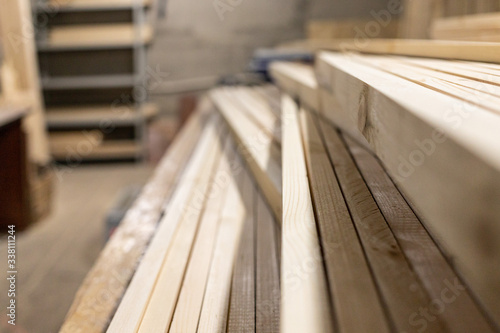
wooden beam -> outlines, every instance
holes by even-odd
[[[323,89],[320,89],[313,67],[310,65],[285,62],[276,62],[271,65],[271,75],[278,85],[285,91],[299,101],[301,105],[308,109],[318,113],[346,131],[358,141],[368,147],[368,145],[365,139],[357,130],[353,130],[355,127],[354,119],[349,113],[338,107],[337,101],[330,94],[326,94]],[[323,113],[323,109],[335,109],[337,112]],[[327,76],[324,80],[328,80]]]
[[[500,203],[500,159],[495,152],[500,150],[498,132],[500,121],[498,115],[477,106],[440,93],[359,62],[355,57],[330,53],[321,53],[318,58],[318,69],[319,81],[338,102],[338,106],[351,114],[357,126],[351,130],[357,130],[365,137],[373,150],[382,161],[390,174],[422,215],[427,227],[445,251],[455,258],[457,267],[468,284],[499,324],[500,317],[496,309],[500,308],[497,282],[500,278],[500,271],[494,263],[500,260],[500,245],[493,240],[500,237],[498,220]],[[324,112],[337,112],[334,108]]]
[[[125,217],[88,274],[78,292],[61,329],[60,333],[79,332],[99,333],[106,329],[145,249],[151,238],[162,213],[162,207],[174,191],[177,181],[197,142],[203,126],[209,106],[205,100],[198,112],[194,113],[188,122],[179,134],[157,168],[157,170]]]
[[[291,97],[284,95],[282,101],[283,155],[283,211],[282,234],[282,259],[281,286],[282,290],[281,307],[281,332],[285,333],[294,332],[326,333],[333,332],[332,310],[328,297],[328,291],[318,235],[315,221],[301,139],[298,116],[298,109]]]
[[[222,114],[232,131],[234,137],[243,156],[256,180],[269,203],[277,219],[281,220],[281,166],[280,159],[281,153],[270,136],[242,114],[240,107],[242,106],[236,103],[224,93],[220,90],[213,90],[210,95],[220,113]]]
[[[401,55],[432,58],[477,61],[496,63],[500,63],[500,44],[492,42],[452,41],[434,40],[373,39],[334,39],[330,40],[305,40],[284,44],[279,47],[284,48],[288,48],[314,51],[325,50],[347,52],[355,52],[377,54],[386,54]]]
[[[494,13],[486,13],[453,17],[440,18],[435,21],[432,27],[432,38],[437,39],[460,40],[476,41],[485,40],[500,39],[500,14],[496,12]]]

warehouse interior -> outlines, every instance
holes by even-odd
[[[287,332],[500,332],[500,124],[500,2],[496,0],[71,0],[0,0],[0,272],[0,332]]]

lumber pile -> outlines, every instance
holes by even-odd
[[[453,258],[454,264],[469,286],[492,317],[499,323],[498,309],[499,271],[494,263],[498,261],[500,253],[496,240],[486,245],[483,235],[487,234],[490,240],[499,238],[498,220],[500,204],[499,166],[497,156],[500,120],[498,113],[498,81],[495,74],[499,65],[476,63],[399,57],[346,54],[324,52],[319,54],[315,68],[320,92],[321,109],[313,109],[325,119],[335,124],[367,146],[380,158],[384,166],[416,210],[424,219],[426,226],[448,255]],[[291,75],[287,81],[295,81]]]
[[[344,54],[324,51],[317,55],[316,64],[274,63],[270,72],[277,86],[237,86],[213,88],[165,158],[158,171],[114,235],[79,292],[62,332],[297,332],[496,332],[500,326],[499,221],[500,211],[500,142],[499,87],[500,65],[391,55]]]
[[[301,107],[289,97],[283,97],[283,125],[283,182],[282,271],[285,277],[282,283],[282,331],[287,332],[331,332],[335,331],[356,332],[388,332],[393,330],[411,332],[421,330],[436,332],[465,332],[474,328],[487,332],[493,331],[470,294],[465,292],[453,302],[446,303],[446,312],[432,309],[433,321],[425,320],[418,311],[442,299],[441,293],[449,288],[449,282],[460,283],[456,274],[376,158],[351,138],[320,119],[318,115]],[[321,248],[323,256],[318,252]]]

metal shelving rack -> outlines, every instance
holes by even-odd
[[[51,136],[51,146],[54,159],[63,162],[127,159],[142,160],[147,154],[147,121],[156,114],[156,106],[147,101],[146,52],[152,40],[153,30],[151,26],[152,6],[150,0],[42,0],[36,3],[34,17],[37,24],[37,43],[41,82],[47,113],[47,126]],[[93,140],[86,139],[86,132],[93,132]]]

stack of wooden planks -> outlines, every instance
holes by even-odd
[[[498,225],[500,192],[498,154],[500,121],[498,104],[494,102],[498,97],[497,65],[491,64],[385,56],[346,54],[324,52],[319,54],[315,68],[319,88],[320,108],[315,110],[325,120],[334,123],[376,154],[388,172],[423,219],[427,228],[445,252],[487,312],[498,324],[500,320],[498,299],[500,272],[495,264],[499,260],[500,250],[497,240],[500,236]],[[298,66],[302,72],[304,65],[286,64],[274,64],[273,71],[279,85],[309,86],[309,80],[298,80],[296,75],[286,75],[285,67],[292,73]],[[310,97],[298,89],[289,92],[302,101]]]
[[[282,276],[282,328],[284,332],[414,332],[427,330],[434,332],[465,332],[476,329],[483,332],[493,331],[471,296],[464,288],[450,265],[376,158],[363,147],[328,123],[321,120],[318,115],[300,106],[286,95],[283,100],[283,171]],[[450,292],[453,284],[459,286],[460,294],[450,303],[442,295]],[[424,317],[427,310],[432,314],[432,320]]]
[[[238,132],[239,128],[227,126],[219,114],[214,112],[212,103],[205,99],[200,110],[188,124],[159,168],[157,174],[128,214],[79,292],[68,318],[62,329],[63,332],[100,332],[106,329],[110,332],[238,332],[242,329],[258,332],[278,332],[280,290],[279,271],[280,227],[274,216],[281,211],[269,208],[265,198],[268,192],[258,190],[254,183],[257,176],[276,177],[281,191],[281,170],[267,169],[253,178],[250,157],[257,148],[259,164],[267,148],[263,146],[243,147],[250,143],[271,142],[265,137],[269,132]],[[276,92],[265,88],[246,90],[237,89],[234,94],[264,105],[276,96]],[[278,119],[275,106],[268,109],[267,117]],[[262,116],[254,119],[253,126],[259,126]],[[224,103],[224,99],[213,96],[218,102]],[[104,295],[100,296],[102,290],[112,290]],[[268,155],[270,164],[276,157]],[[254,142],[248,136],[257,135]],[[240,120],[252,130],[256,129]],[[108,279],[111,271],[114,278]],[[143,251],[144,255],[136,266]]]
[[[448,60],[320,52],[315,64],[273,63],[270,73],[283,93],[271,86],[212,88],[167,155],[152,180],[120,226],[80,290],[62,332],[226,332],[472,332],[498,332],[500,317],[499,227],[500,206],[499,111],[500,65]]]

